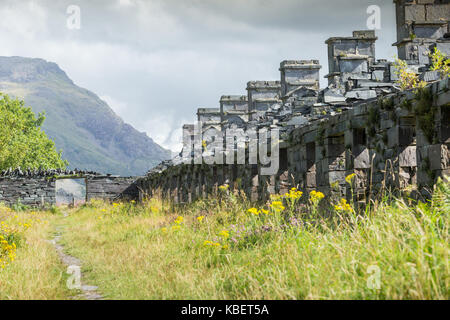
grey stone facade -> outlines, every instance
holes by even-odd
[[[20,202],[22,204],[32,206],[42,206],[46,204],[52,205],[56,205],[56,198],[55,179],[47,177],[19,177],[0,177],[0,203],[4,203],[7,205],[13,205]]]
[[[137,177],[125,177],[103,176],[92,176],[86,178],[86,195],[87,201],[94,199],[99,199],[111,201],[116,200],[137,200],[139,196],[139,192],[136,183]]]
[[[0,201],[10,206],[19,203],[34,207],[41,207],[47,205],[56,205],[56,180],[61,179],[85,179],[86,185],[86,201],[94,199],[113,200],[125,199],[126,200],[138,199],[139,193],[136,183],[137,177],[120,177],[108,175],[102,175],[94,172],[74,171],[48,170],[26,170],[22,171],[20,168],[15,170],[10,169],[0,173]]]
[[[441,50],[448,53],[450,49],[449,42],[444,39],[446,34],[450,31],[449,27],[450,13],[450,2],[447,0],[395,0],[396,6],[397,28],[397,41],[394,45],[398,47],[399,58],[408,61],[412,64],[427,65],[429,62],[428,54],[436,44]]]

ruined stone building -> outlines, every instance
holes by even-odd
[[[176,157],[150,170],[146,176],[137,179],[87,175],[87,197],[113,198],[124,195],[129,198],[138,194],[141,199],[159,194],[178,203],[185,203],[217,193],[219,185],[228,184],[231,190],[241,190],[252,201],[265,201],[272,193],[285,193],[293,186],[306,192],[318,190],[333,198],[350,197],[351,193],[344,177],[355,173],[354,191],[357,200],[364,201],[381,190],[413,187],[417,196],[429,196],[432,187],[438,178],[450,174],[450,97],[448,79],[442,72],[430,69],[430,53],[437,49],[450,57],[450,36],[449,32],[450,0],[395,0],[397,23],[397,46],[399,58],[406,61],[409,70],[428,83],[424,90],[401,91],[396,82],[398,78],[392,61],[376,59],[376,34],[373,30],[354,31],[352,35],[331,38],[326,41],[328,52],[327,88],[320,89],[320,73],[322,66],[318,60],[285,60],[280,63],[280,80],[248,81],[245,95],[222,95],[217,108],[202,108],[197,111],[198,124],[184,124],[183,129],[183,151]],[[30,204],[46,200],[53,202],[55,174],[17,174],[17,170],[0,173],[0,201],[27,200]],[[261,146],[254,146],[258,136],[269,143],[267,155],[277,155],[277,171],[267,174],[272,164],[261,160]],[[267,131],[280,133],[277,139],[263,133]]]
[[[183,127],[183,152],[173,160],[166,161],[150,171],[147,176],[137,181],[141,198],[158,193],[179,203],[189,202],[216,193],[220,185],[227,184],[233,189],[241,189],[251,200],[265,200],[271,193],[283,193],[293,186],[305,191],[319,190],[330,196],[349,197],[350,192],[344,178],[353,172],[356,176],[355,191],[358,199],[363,200],[371,194],[388,187],[400,189],[411,185],[417,187],[417,193],[426,196],[437,178],[449,174],[450,118],[448,79],[439,72],[430,70],[430,53],[436,48],[450,57],[450,38],[449,34],[450,2],[446,0],[395,0],[397,23],[397,38],[398,57],[407,62],[409,70],[428,83],[426,90],[401,91],[395,83],[398,79],[392,61],[376,59],[376,34],[373,30],[356,31],[350,36],[329,38],[326,42],[328,50],[328,86],[322,90],[319,83],[321,66],[318,60],[287,60],[280,62],[280,81],[251,81],[246,84],[247,95],[222,95],[219,109],[199,109],[197,115],[202,127],[196,129],[192,123]],[[279,165],[277,174],[267,175],[260,174],[266,165],[250,160],[251,138],[227,137],[227,129],[260,132],[264,129],[279,130],[281,135],[277,145],[279,149]],[[223,161],[210,162],[204,159],[237,159],[243,145],[244,161],[227,164]],[[235,146],[225,151],[215,148],[228,145]]]

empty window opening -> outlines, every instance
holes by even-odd
[[[366,145],[367,143],[366,131],[365,128],[357,128],[353,129],[353,135],[354,145],[358,146],[361,145]]]
[[[59,206],[71,205],[78,206],[86,203],[86,179],[57,179],[56,182],[56,205]]]
[[[279,168],[282,173],[288,169],[288,155],[287,150],[285,147],[284,149],[280,149],[280,168]]]
[[[311,143],[307,143],[306,148],[307,166],[307,170],[310,171],[314,167],[316,160],[316,156],[315,143],[313,142]]]

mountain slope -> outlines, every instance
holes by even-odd
[[[57,148],[63,150],[63,158],[69,161],[70,168],[87,169],[104,173],[109,173],[126,176],[135,175],[142,175],[161,161],[170,158],[170,152],[162,148],[144,133],[140,133],[116,115],[110,107],[95,94],[74,84],[62,70],[54,63],[47,62],[41,59],[33,59],[18,57],[0,57],[0,91],[25,100],[26,105],[31,107],[35,113],[45,111],[46,117],[43,128],[49,137],[54,140]]]

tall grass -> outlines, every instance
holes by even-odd
[[[48,240],[52,238],[53,228],[53,224],[58,217],[46,212],[23,211],[23,207],[17,212],[0,205],[0,222],[5,227],[0,229],[0,233],[16,248],[14,251],[14,259],[8,262],[5,267],[0,269],[0,300],[6,300],[10,299],[19,300],[42,299],[46,300],[65,299],[69,296],[70,292],[66,289],[65,282],[66,276],[65,271],[53,246]]]
[[[416,203],[411,200],[398,199],[391,202],[383,201],[372,205],[370,211],[363,215],[356,213],[353,207],[337,203],[333,215],[326,219],[321,217],[318,204],[310,199],[299,205],[296,197],[275,198],[267,207],[251,208],[248,202],[224,190],[220,197],[201,201],[173,210],[169,204],[153,199],[140,206],[132,203],[110,205],[100,202],[92,203],[68,215],[63,239],[69,253],[83,260],[88,282],[99,286],[99,290],[106,298],[119,299],[449,299],[448,222],[450,207],[450,185],[441,182],[437,186],[433,200],[428,203]]]

